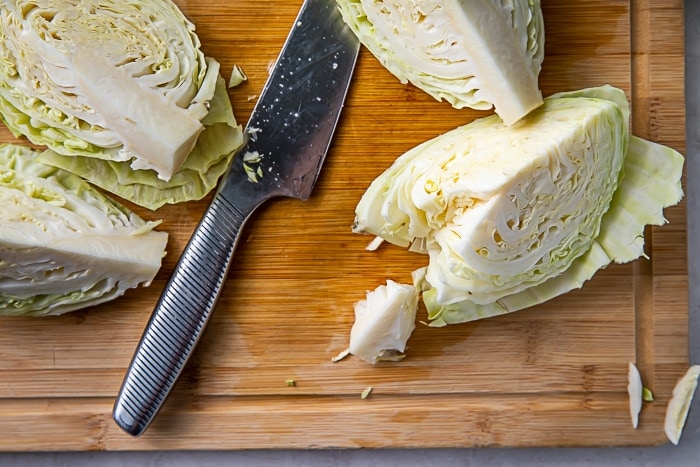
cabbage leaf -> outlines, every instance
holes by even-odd
[[[149,285],[160,268],[168,237],[167,233],[154,230],[158,223],[145,221],[134,213],[102,194],[76,175],[38,162],[36,152],[24,146],[0,144],[0,315],[56,315],[106,302],[122,295],[130,288]]]

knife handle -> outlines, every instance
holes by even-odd
[[[243,213],[222,196],[215,196],[191,237],[157,303],[138,345],[117,397],[113,411],[114,421],[126,432],[135,436],[141,435],[155,417],[180,375],[200,337],[218,300],[243,225],[255,207],[250,207]]]

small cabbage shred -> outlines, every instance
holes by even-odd
[[[243,131],[235,120],[218,62],[202,53],[194,26],[171,0],[11,0],[0,3],[0,115],[15,136],[24,135],[34,144],[49,147],[42,157],[44,162],[73,172],[97,185],[137,204],[154,209],[166,204],[202,198],[211,190],[226,169],[234,151],[244,143]]]
[[[76,175],[38,162],[38,153],[27,147],[10,144],[0,145],[0,315],[19,316],[57,315],[105,302],[121,296],[130,288],[150,285],[161,266],[168,238],[167,233],[154,230],[158,223],[145,221],[129,210],[104,195]]]
[[[380,236],[388,242],[428,254],[423,297],[431,325],[438,326],[495,316],[535,305],[579,287],[612,262],[625,263],[644,255],[644,226],[665,224],[663,209],[678,203],[683,195],[681,184],[684,157],[672,149],[628,134],[629,105],[623,90],[607,86],[561,93],[546,98],[543,105],[513,125],[507,126],[495,115],[480,119],[423,143],[398,158],[392,166],[374,180],[357,204],[354,231]]]
[[[627,390],[628,394],[630,415],[633,428],[637,429],[639,421],[639,415],[642,409],[643,395],[643,386],[640,373],[635,363],[629,362],[628,367],[628,381]]]
[[[337,0],[344,19],[362,43],[387,69],[404,84],[409,82],[438,100],[447,100],[454,108],[493,109],[508,126],[543,103],[538,79],[544,57],[544,22],[539,0],[413,0],[409,1],[385,0]]]
[[[664,423],[664,429],[668,439],[675,445],[678,445],[690,411],[691,405],[698,383],[698,379],[700,376],[700,365],[692,365],[686,372],[677,382],[673,389],[672,396],[667,406]]]

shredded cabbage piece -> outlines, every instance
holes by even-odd
[[[57,164],[69,170],[73,168],[91,182],[108,190],[119,190],[119,195],[141,205],[154,209],[163,204],[201,198],[213,188],[236,149],[243,144],[242,128],[235,121],[217,61],[204,56],[194,27],[171,0],[47,0],[41,1],[13,0],[0,5],[0,108],[0,115],[15,136],[24,135],[35,144],[49,147],[51,153],[43,161]],[[74,161],[57,161],[61,158],[78,158]],[[130,186],[123,190],[120,182]]]
[[[386,285],[381,285],[374,290],[367,292],[366,298],[355,304],[355,320],[350,333],[349,352],[372,364],[382,361],[397,361],[403,359],[407,341],[415,328],[415,320],[418,307],[418,295],[414,286],[398,283],[388,279]]]

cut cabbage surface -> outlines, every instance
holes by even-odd
[[[478,120],[422,144],[404,154],[371,184],[356,207],[355,231],[377,235],[390,242],[405,247],[418,244],[430,256],[425,277],[429,289],[422,294],[433,326],[489,317],[532,306],[579,287],[610,262],[628,262],[643,255],[643,229],[648,224],[664,224],[663,209],[676,203],[683,197],[680,182],[684,157],[669,148],[628,135],[629,106],[622,90],[607,86],[556,95],[545,99],[545,104],[512,126],[505,126],[496,115]]]
[[[37,153],[26,147],[0,144],[0,315],[56,315],[105,302],[122,295],[130,288],[149,285],[160,268],[168,237],[167,233],[154,230],[157,222],[146,222],[134,213],[105,196],[75,175],[37,161]]]
[[[80,175],[108,190],[120,188],[123,181],[131,184],[120,195],[146,207],[156,208],[165,203],[201,198],[213,188],[232,154],[243,142],[242,130],[235,120],[221,75],[217,61],[203,55],[194,27],[171,0],[11,0],[0,4],[0,70],[0,115],[14,135],[24,135],[35,144],[47,146],[57,155],[89,159],[60,165],[90,166]],[[139,186],[165,188],[167,192],[162,198],[155,189]]]
[[[493,107],[508,126],[542,104],[542,96],[537,82],[544,56],[544,23],[539,0],[414,0],[408,1],[386,0],[337,0],[344,19],[367,49],[394,75],[403,83],[409,82],[439,100],[446,100],[456,108],[489,109]]]

